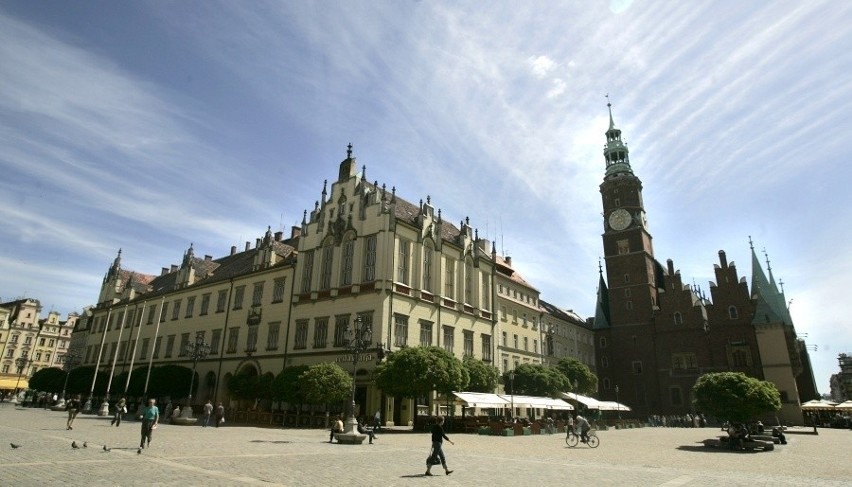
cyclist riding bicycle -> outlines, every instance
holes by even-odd
[[[588,443],[588,433],[591,428],[589,423],[583,416],[578,414],[576,418],[576,427],[579,428],[581,441],[584,443]]]

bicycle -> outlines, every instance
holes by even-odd
[[[576,446],[580,443],[580,435],[570,429],[565,438],[565,441],[568,446],[572,448]],[[589,430],[588,435],[588,441],[584,442],[591,448],[598,448],[600,441],[596,434],[595,430]]]

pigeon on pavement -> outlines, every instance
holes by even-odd
[[[83,448],[87,448],[87,442],[84,441],[83,446],[82,444]]]
[[[11,447],[14,449],[20,448],[22,445],[17,444],[13,443],[10,443]]]
[[[105,444],[103,447],[103,451],[108,452],[112,449],[108,448]]]
[[[141,454],[142,453],[142,449],[140,448],[138,449],[137,450],[137,454]]]
[[[81,448],[76,444],[76,441],[72,441],[72,443],[71,445],[73,449],[77,449]]]

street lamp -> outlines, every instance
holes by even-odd
[[[615,387],[616,398],[616,402],[617,410],[618,414],[619,424],[621,423],[620,404],[619,399],[619,387],[617,384]]]
[[[348,415],[344,427],[344,432],[337,436],[339,442],[344,443],[362,443],[367,435],[360,435],[357,428],[358,424],[355,414],[356,375],[357,371],[358,356],[371,346],[372,336],[372,331],[369,323],[366,323],[361,316],[356,316],[352,323],[347,326],[344,337],[346,344],[346,348],[352,356],[353,366],[353,381],[350,406]]]
[[[181,413],[181,418],[186,419],[193,418],[193,412],[191,406],[193,388],[197,362],[201,359],[206,358],[210,352],[211,346],[204,342],[204,331],[198,331],[194,343],[187,343],[184,350],[186,355],[192,360],[193,364],[190,386],[186,405]]]
[[[510,386],[510,396],[511,416],[514,421],[515,416],[514,415],[514,409],[513,386],[513,382],[515,377],[514,370],[513,370],[509,372]]]
[[[18,388],[24,368],[27,366],[30,361],[27,355],[29,353],[25,350],[20,357],[15,360],[15,363],[18,370],[18,377],[15,388],[15,395],[13,400],[17,402]]]
[[[63,358],[64,363],[63,367],[66,372],[66,374],[60,399],[56,406],[59,407],[63,407],[65,403],[65,397],[67,386],[68,379],[69,379],[71,370],[76,367],[79,362],[80,357],[76,354],[72,353],[66,353]]]

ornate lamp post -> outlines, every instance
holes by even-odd
[[[351,353],[353,362],[353,382],[351,400],[348,416],[345,422],[343,433],[337,435],[339,443],[354,443],[361,444],[366,437],[366,435],[359,434],[357,428],[358,423],[355,414],[356,405],[355,400],[356,386],[355,382],[356,378],[358,358],[360,354],[371,347],[372,335],[372,331],[370,325],[364,322],[362,316],[357,316],[352,323],[348,325],[345,335],[346,347],[349,353]]]
[[[30,360],[27,355],[29,353],[25,350],[20,357],[15,360],[15,363],[18,370],[18,377],[15,388],[15,395],[13,401],[17,402],[17,396],[19,391],[18,388],[24,370],[30,362]]]
[[[621,424],[620,404],[619,399],[619,387],[617,384],[615,387],[616,399],[618,415],[619,424]]]
[[[211,346],[204,342],[204,332],[198,331],[194,343],[188,343],[185,347],[185,354],[192,360],[193,364],[189,392],[186,405],[181,413],[180,419],[184,423],[193,423],[197,420],[193,416],[193,411],[191,407],[192,394],[197,363],[201,359],[206,358],[210,352]]]
[[[70,372],[78,365],[80,359],[79,355],[72,353],[66,353],[64,356],[64,363],[63,367],[66,373],[64,381],[63,388],[59,401],[55,406],[58,410],[64,408],[65,402],[65,398],[68,380],[70,376]]]
[[[515,377],[514,370],[513,370],[509,372],[510,386],[510,396],[511,412],[511,416],[514,421],[514,417],[515,419],[514,413],[513,382]]]

